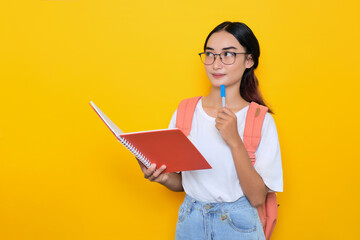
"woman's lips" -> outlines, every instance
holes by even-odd
[[[219,79],[225,76],[225,74],[212,74],[215,79]]]

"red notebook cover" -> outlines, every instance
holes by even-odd
[[[166,129],[164,130],[158,130],[143,132],[120,134],[120,137],[127,140],[133,147],[146,157],[146,158],[150,163],[156,163],[157,169],[163,165],[168,166],[164,172],[173,172],[195,170],[206,169],[210,169],[211,167],[205,159],[188,138],[184,135],[182,131],[178,129]]]
[[[167,166],[163,173],[170,172],[187,171],[191,170],[210,169],[211,167],[201,154],[180,129],[169,129],[149,131],[144,132],[124,133],[92,102],[89,102],[91,106],[111,131],[123,145],[139,159],[146,167],[150,167],[151,163],[156,163],[158,169],[163,165]]]

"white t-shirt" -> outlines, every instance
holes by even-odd
[[[210,202],[233,202],[244,195],[240,186],[230,148],[225,142],[218,131],[215,126],[215,119],[207,114],[202,107],[202,101],[201,98],[196,107],[193,118],[191,132],[189,138],[209,163],[213,169],[182,172],[182,184],[186,193],[199,201]],[[266,113],[262,128],[261,139],[257,151],[255,152],[256,160],[254,167],[261,177],[266,185],[271,191],[282,192],[283,188],[282,169],[280,149],[276,126],[273,117],[268,113]],[[243,138],[246,116],[249,105],[236,113],[239,134],[242,140]],[[174,112],[168,128],[175,128],[177,111]]]

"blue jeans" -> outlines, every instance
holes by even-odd
[[[184,201],[180,207],[178,215],[178,220],[176,228],[176,240],[218,240],[222,239],[230,240],[234,239],[239,240],[248,240],[252,239],[257,240],[265,240],[265,238],[261,222],[257,213],[257,209],[251,206],[247,198],[244,196],[234,202],[212,203],[201,202],[194,199],[187,194]]]

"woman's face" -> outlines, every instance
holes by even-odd
[[[240,87],[241,79],[244,72],[246,68],[250,68],[253,64],[252,60],[251,55],[241,54],[237,54],[235,58],[235,62],[231,65],[226,65],[221,62],[219,55],[217,55],[214,63],[210,65],[205,65],[206,73],[211,82],[214,87],[220,87],[220,85],[230,86],[233,85]],[[226,52],[245,53],[246,49],[241,45],[233,35],[225,31],[221,31],[212,34],[208,40],[207,45],[205,51],[217,54],[220,54],[222,52]]]

